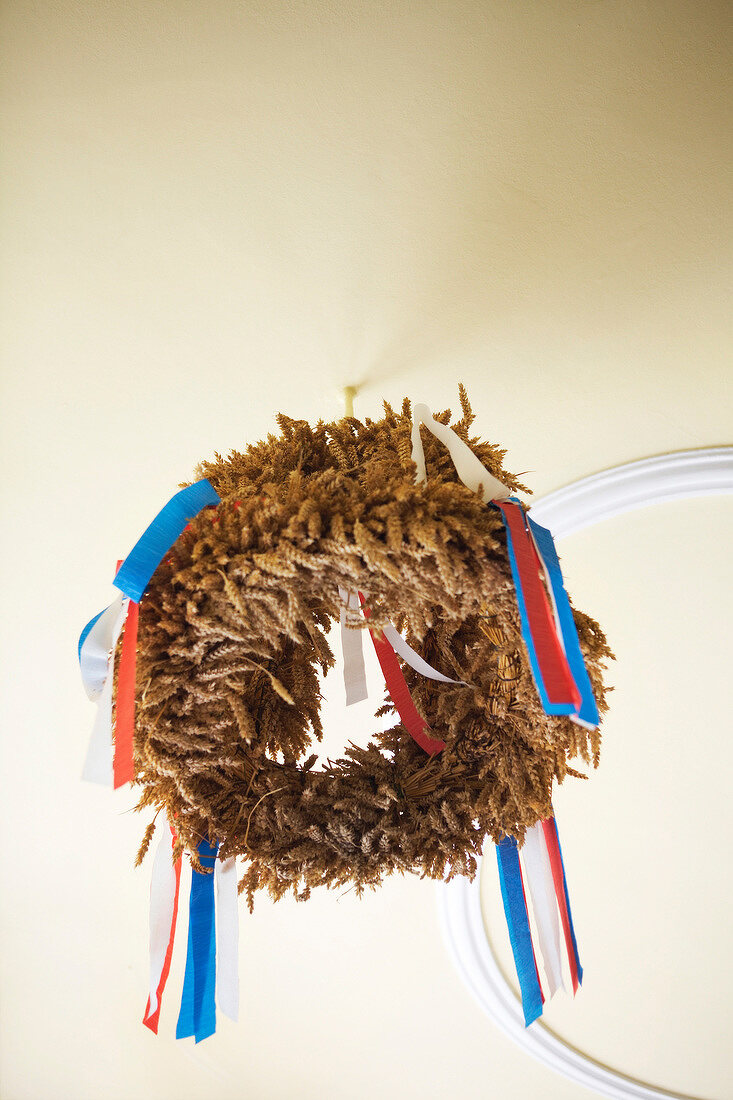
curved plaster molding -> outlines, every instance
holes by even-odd
[[[602,1066],[566,1044],[539,1021],[525,1029],[521,1002],[507,982],[498,964],[486,932],[481,905],[480,877],[478,873],[472,883],[461,877],[439,887],[439,916],[444,937],[454,962],[465,983],[494,1023],[523,1049],[550,1068],[571,1080],[613,1100],[690,1100],[685,1097],[636,1082]]]
[[[525,1029],[520,1001],[502,973],[489,941],[483,918],[480,895],[480,875],[471,882],[461,878],[439,886],[438,899],[441,928],[451,956],[465,983],[498,1027],[528,1053],[567,1078],[613,1100],[689,1100],[679,1094],[648,1086],[596,1063],[558,1038],[540,1021]],[[733,493],[733,447],[717,447],[669,454],[618,466],[573,483],[541,499],[531,509],[532,516],[550,528],[557,539],[621,514],[657,503],[690,497]]]
[[[612,517],[657,503],[682,499],[688,497],[714,495],[733,492],[733,446],[676,452],[617,466],[574,482],[538,500],[531,508],[531,515],[539,522],[550,527],[556,540]]]

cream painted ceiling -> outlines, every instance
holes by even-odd
[[[483,435],[501,442],[538,494],[621,461],[731,441],[731,78],[733,10],[728,2],[503,2],[350,3],[6,2],[2,8],[3,258],[2,494],[2,835],[0,1096],[5,1100],[160,1100],[407,1097],[572,1100],[588,1094],[527,1059],[495,1030],[464,990],[439,937],[433,884],[397,879],[363,901],[323,893],[305,905],[260,903],[241,919],[242,1019],[199,1047],[172,1039],[183,960],[177,955],[157,1040],[144,1028],[148,871],[131,869],[141,829],[131,794],[86,787],[79,779],[92,714],[77,677],[75,648],[80,626],[108,600],[113,566],[199,458],[263,437],[279,409],[307,419],[338,415],[341,387],[358,383],[357,415],[409,394],[440,409],[454,402],[458,379],[468,384]],[[581,995],[549,1007],[548,1022],[582,1050],[632,1075],[708,1098],[731,1097],[731,750],[729,692],[733,505],[730,498],[646,510],[571,537],[561,546],[569,586],[580,605],[603,621],[619,659],[601,769],[588,782],[565,785],[556,798],[587,975]],[[483,884],[488,928],[505,956],[493,865],[488,859]],[[369,730],[349,723],[328,685],[334,744]]]

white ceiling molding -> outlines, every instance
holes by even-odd
[[[653,1088],[634,1081],[600,1065],[568,1045],[538,1020],[526,1029],[520,1001],[506,980],[498,964],[486,932],[481,905],[480,879],[478,874],[472,883],[461,876],[448,884],[440,884],[438,890],[440,920],[444,938],[457,969],[485,1012],[502,1031],[525,1051],[553,1070],[571,1080],[613,1100],[690,1100],[679,1094]]]
[[[679,500],[689,497],[715,495],[733,492],[733,447],[727,446],[676,452],[617,466],[574,482],[542,498],[532,505],[531,514],[538,522],[550,527],[556,540],[615,516],[661,502]]]
[[[454,963],[469,989],[497,1026],[529,1054],[567,1078],[613,1100],[690,1100],[679,1094],[651,1087],[600,1065],[564,1042],[539,1021],[526,1029],[520,1001],[502,973],[489,940],[482,913],[479,874],[472,883],[462,877],[438,887],[438,903],[442,931]],[[718,447],[678,452],[621,465],[580,480],[542,498],[531,509],[532,517],[551,528],[556,540],[623,513],[662,502],[692,497],[733,493],[733,447]]]

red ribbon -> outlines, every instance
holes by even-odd
[[[555,622],[540,574],[540,563],[520,505],[507,501],[493,501],[503,513],[510,534],[530,631],[542,679],[549,702],[553,704],[572,704],[576,710],[580,707],[581,699],[559,639]]]
[[[418,712],[402,672],[396,653],[386,638],[370,628],[370,633],[389,694],[399,714],[402,724],[415,741],[426,753],[433,755],[445,749],[445,742],[431,737],[429,724]],[[364,595],[360,591],[359,596],[365,618],[370,619],[370,611],[365,604]]]
[[[130,599],[125,624],[120,658],[116,702],[114,764],[114,789],[134,780],[133,741],[135,714],[135,696],[136,658],[139,604]]]
[[[553,818],[542,820],[542,827],[550,861],[554,887],[564,935],[574,994],[579,989],[579,977],[576,957],[565,891],[565,881],[557,831]]]

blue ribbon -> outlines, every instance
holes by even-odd
[[[502,511],[498,509],[505,527],[508,555],[516,592],[522,636],[527,650],[534,679],[545,712],[549,715],[572,715],[576,713],[573,703],[554,703],[550,702],[543,680],[530,625],[510,528],[508,523]],[[519,505],[526,520],[526,515],[520,501],[515,498],[510,498],[511,502]]]
[[[552,534],[549,530],[532,520],[531,515],[527,514],[526,518],[548,572],[557,613],[566,656],[570,670],[581,697],[581,704],[576,716],[582,721],[591,726],[597,726],[600,720],[596,703],[580,645],[577,630],[569,600],[564,586],[562,573]]]
[[[521,993],[525,1022],[527,1027],[542,1014],[543,1006],[542,997],[532,945],[530,926],[522,882],[517,843],[515,837],[507,836],[496,846],[500,883],[505,915]]]
[[[566,904],[572,944],[577,968],[579,984],[582,984],[583,974],[583,969],[580,961],[576,937],[573,922],[568,889],[562,852],[556,820],[554,816],[554,809],[553,807],[552,827],[556,835],[558,848],[563,875],[563,887]]]
[[[207,506],[219,504],[221,499],[209,481],[203,479],[183,489],[174,495],[158,514],[135,545],[121,566],[113,582],[116,587],[132,600],[139,603],[157,567],[183,531],[187,523]]]
[[[216,948],[214,906],[214,866],[218,850],[218,842],[212,846],[207,840],[202,840],[198,847],[198,854],[201,864],[210,871],[205,875],[193,869],[189,907],[189,925],[186,964],[182,997],[176,1032],[176,1039],[195,1036],[196,1044],[214,1034],[216,1027],[215,992],[216,976]]]

